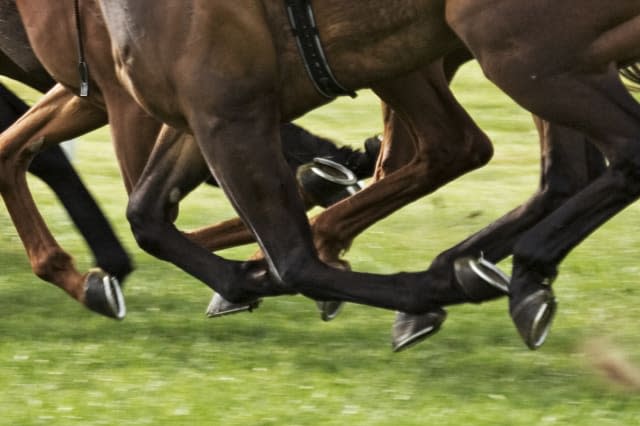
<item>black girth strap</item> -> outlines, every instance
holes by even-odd
[[[356,97],[356,93],[343,87],[337,81],[333,75],[323,51],[310,0],[285,0],[288,15],[293,34],[296,40],[300,54],[302,58],[309,76],[318,92],[324,96],[330,99],[343,95],[348,95],[352,97]]]
[[[79,66],[80,84],[80,89],[79,96],[84,97],[88,96],[89,88],[89,72],[87,63],[85,59],[83,36],[81,21],[79,0],[74,0],[74,9],[78,46]]]

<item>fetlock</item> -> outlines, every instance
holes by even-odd
[[[365,140],[364,145],[364,152],[356,150],[348,158],[346,166],[351,169],[359,180],[371,177],[374,172],[377,160],[381,147],[381,141],[380,137],[376,135]]]

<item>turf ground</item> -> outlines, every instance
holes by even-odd
[[[560,311],[548,342],[537,353],[525,349],[508,316],[505,299],[482,305],[453,307],[440,334],[400,355],[391,353],[389,339],[394,313],[350,304],[332,323],[321,323],[313,303],[299,296],[267,300],[257,312],[211,320],[203,315],[211,294],[207,288],[174,267],[151,258],[136,247],[124,219],[125,195],[105,128],[81,138],[74,162],[134,258],[138,269],[125,284],[129,315],[119,323],[93,315],[54,287],[33,277],[18,238],[4,209],[0,214],[0,425],[409,425],[640,425],[640,395],[610,383],[594,365],[604,356],[624,355],[631,363],[640,364],[640,298],[638,265],[640,210],[633,205],[597,231],[565,260],[555,285]],[[475,66],[465,66],[453,87],[460,100],[496,144],[492,163],[380,222],[358,238],[347,256],[355,270],[384,273],[425,268],[434,256],[524,201],[537,186],[539,159],[537,139],[530,117],[485,81]],[[356,146],[380,129],[379,103],[369,92],[362,92],[356,100],[341,100],[301,118],[298,122],[316,132]],[[61,244],[74,254],[80,269],[91,266],[91,256],[50,191],[35,179],[29,181],[45,216]],[[220,191],[201,187],[184,203],[178,223],[183,229],[229,218],[233,213]],[[243,258],[255,251],[255,245],[226,251],[228,257]],[[11,83],[25,99],[35,100],[37,95]]]

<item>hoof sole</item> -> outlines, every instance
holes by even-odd
[[[122,320],[126,315],[126,307],[124,297],[118,279],[107,274],[101,270],[96,269],[90,271],[85,280],[85,295],[84,304],[88,309],[113,319]]]
[[[338,301],[316,301],[316,304],[320,312],[321,319],[326,322],[330,321],[337,317],[343,308],[344,302]]]
[[[557,302],[552,292],[548,289],[542,289],[532,293],[526,297],[513,308],[511,314],[512,319],[521,337],[529,349],[535,350],[542,346],[547,339],[552,323],[557,311]]]
[[[209,318],[213,318],[244,312],[251,312],[261,304],[262,300],[260,299],[247,303],[236,304],[228,301],[218,294],[216,292],[207,308],[206,314]]]
[[[446,318],[446,311],[440,308],[438,308],[424,314],[418,315],[414,315],[398,312],[392,330],[392,348],[393,352],[399,352],[413,346],[438,332]]]

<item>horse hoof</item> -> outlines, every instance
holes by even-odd
[[[259,306],[262,300],[260,299],[247,303],[233,303],[228,301],[218,294],[216,292],[207,308],[206,314],[209,318],[213,318],[233,314],[247,311],[251,312]]]
[[[514,307],[511,311],[511,317],[520,335],[529,349],[533,350],[537,349],[544,344],[548,335],[557,310],[557,302],[551,290],[544,288],[536,291],[527,296]]]
[[[350,169],[341,164],[325,158],[315,158],[313,162],[301,165],[298,169],[296,176],[299,184],[305,193],[308,199],[318,206],[327,207],[358,192],[361,188],[355,175]]]
[[[457,283],[462,291],[466,294],[470,301],[478,303],[506,295],[509,293],[509,284],[510,280],[509,276],[502,271],[495,265],[481,257],[476,259],[472,257],[463,257],[455,260],[454,265],[454,271]]]
[[[92,269],[88,274],[85,281],[84,292],[84,305],[89,309],[108,317],[120,320],[126,316],[126,309],[124,297],[118,280],[113,276],[109,275],[98,269]]]
[[[399,352],[408,348],[416,344],[438,332],[447,315],[445,310],[441,308],[437,308],[422,315],[413,315],[401,312],[398,312],[392,329],[392,348],[393,352]]]
[[[344,304],[343,302],[339,301],[316,301],[316,305],[320,311],[321,319],[326,322],[333,320],[340,312]]]

